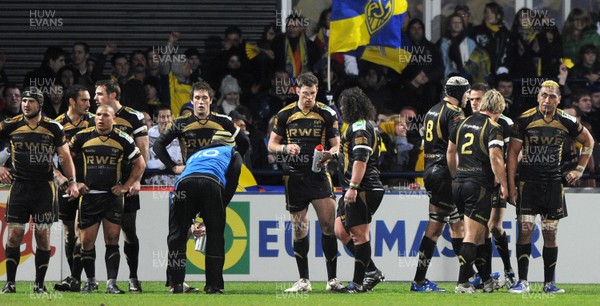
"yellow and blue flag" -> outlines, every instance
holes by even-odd
[[[401,30],[408,6],[406,0],[334,0],[332,7],[329,44],[328,54],[340,52],[352,52],[359,58],[392,68],[400,73],[410,60],[410,53],[402,49]]]

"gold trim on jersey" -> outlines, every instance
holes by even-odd
[[[114,124],[118,126],[124,126],[129,128],[133,128],[133,127],[130,122],[125,119],[121,117],[116,117],[115,120]]]
[[[529,125],[525,128],[527,129],[539,127],[547,127],[556,128],[564,131],[569,134],[569,130],[561,123],[557,120],[553,120],[549,123],[543,120],[544,119],[539,119],[527,124]]]
[[[493,119],[486,119],[484,122],[484,124],[480,132],[479,138],[480,148],[482,152],[485,156],[489,156],[489,152],[488,152],[486,143],[484,141],[484,133],[485,133],[488,122],[493,122]]]
[[[10,136],[18,134],[29,133],[35,133],[39,134],[48,135],[52,137],[54,137],[54,135],[51,131],[44,127],[40,126],[39,125],[32,129],[27,125],[25,125],[18,128],[12,132],[11,131]]]
[[[204,129],[224,130],[225,129],[221,125],[214,121],[208,120],[202,120],[207,122],[203,123],[199,122],[201,121],[196,121],[185,126],[183,130],[181,131],[184,133],[191,130],[202,129]]]
[[[93,146],[107,146],[119,149],[119,150],[124,151],[124,150],[121,144],[117,141],[108,137],[109,136],[97,136],[87,141],[82,145],[82,149]],[[107,140],[103,140],[99,137],[107,137]]]
[[[281,111],[285,111],[291,109],[292,109],[296,106],[298,102],[297,101],[292,103],[291,103],[283,107],[280,111],[281,113]]]
[[[446,142],[447,142],[443,137],[441,128],[440,123],[441,117],[446,106],[446,104],[443,104],[437,117],[436,132],[438,134],[438,138],[443,141]]]
[[[349,166],[349,147],[350,141],[348,141],[344,143],[343,151],[344,159],[344,172],[340,175],[344,175],[347,173]]]
[[[451,109],[457,112],[459,112],[462,110],[459,107],[447,102],[446,102],[445,106],[446,105]]]
[[[319,114],[311,110],[309,113],[305,114],[301,111],[293,113],[288,119],[287,118],[286,124],[288,124],[293,121],[303,119],[312,119],[319,120],[324,122],[325,121],[323,117]]]
[[[519,118],[523,118],[528,117],[533,115],[537,112],[537,108],[532,108],[528,110],[524,112],[523,112]]]

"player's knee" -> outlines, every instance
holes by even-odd
[[[488,225],[493,236],[494,237],[499,237],[502,235],[503,231],[503,229],[501,223],[490,222]]]

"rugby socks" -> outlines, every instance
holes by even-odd
[[[350,240],[346,245],[346,247],[352,255],[353,256],[355,256],[355,247],[354,243],[352,239],[350,239]],[[367,272],[372,272],[377,270],[377,268],[372,259],[372,257],[367,266],[366,269]]]
[[[436,246],[437,242],[433,240],[426,236],[423,236],[419,249],[419,253],[418,255],[419,259],[416,272],[414,279],[415,283],[421,284],[425,281],[425,277],[432,257]]]
[[[36,272],[35,282],[39,287],[43,287],[44,281],[48,267],[49,262],[50,258],[50,250],[45,251],[38,248],[36,248],[35,260],[35,264]]]
[[[371,246],[369,241],[355,246],[355,260],[354,269],[353,282],[357,284],[362,284],[365,276],[366,267],[368,266],[368,263],[371,259]]]
[[[326,235],[322,234],[321,245],[322,243],[322,248],[326,262],[327,273],[328,275],[328,280],[332,279],[337,277],[337,259],[338,247],[337,240],[335,235]]]
[[[92,250],[87,250],[81,249],[81,264],[83,267],[88,277],[93,276],[95,276],[95,268],[96,252],[95,248],[90,249]]]
[[[469,282],[469,277],[473,276],[473,272],[472,266],[477,254],[477,246],[472,243],[462,243],[461,249],[458,258],[460,266],[460,269],[458,282],[462,284]]]
[[[543,247],[543,251],[542,255],[544,263],[544,283],[552,282],[554,279],[556,263],[557,263],[558,247],[551,248]]]
[[[309,279],[308,257],[307,259],[309,248],[309,243],[308,236],[295,240],[293,243],[294,254],[295,256],[299,272],[300,278]]]
[[[136,237],[136,241],[132,243],[124,242],[124,255],[125,253],[127,263],[129,267],[130,273],[129,278],[137,279],[138,277],[137,273],[138,269],[139,255],[139,242]]]
[[[71,276],[77,280],[79,281],[81,280],[81,276],[83,269],[83,267],[81,259],[81,244],[76,244],[74,247],[72,258],[73,259],[73,263],[71,271]]]
[[[479,274],[483,282],[484,282],[490,279],[491,269],[491,267],[488,267],[488,247],[486,244],[482,244],[477,246],[477,256],[474,263],[477,268],[479,272]]]
[[[486,237],[484,246],[485,248],[485,256],[486,254],[485,263],[486,267],[485,270],[490,272],[489,273],[491,274],[492,269],[492,265],[493,247],[491,238],[487,238]]]
[[[73,268],[73,258],[74,250],[76,242],[76,238],[73,232],[71,232],[66,236],[65,241],[64,249],[65,251],[65,255],[71,272],[72,274]],[[63,226],[67,226],[65,225],[63,224]]]
[[[453,250],[455,253],[457,258],[458,258],[462,251],[461,246],[462,248],[463,239],[465,238],[451,238],[451,242]],[[475,272],[472,265],[466,267],[466,273],[471,275],[472,277],[475,273]],[[460,265],[460,261],[459,259],[459,263]]]
[[[106,245],[105,259],[105,263],[107,268],[107,279],[115,279],[117,278],[120,260],[120,254],[118,245]]]
[[[531,243],[526,243],[528,244],[516,244],[517,260],[518,266],[519,280],[527,280],[528,278],[528,270],[529,262],[531,251]]]
[[[494,240],[496,247],[497,250],[503,262],[504,266],[504,271],[508,271],[512,270],[512,266],[510,260],[510,256],[507,237],[505,230],[502,234],[503,235],[494,236]]]
[[[6,256],[6,264],[7,278],[7,282],[10,282],[15,283],[16,274],[18,265],[20,261],[21,254],[20,251],[20,247],[10,247],[6,246],[5,248]]]

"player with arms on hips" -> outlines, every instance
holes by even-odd
[[[594,141],[589,131],[564,111],[557,108],[561,98],[559,86],[556,82],[548,80],[542,83],[537,98],[538,106],[524,112],[514,123],[509,147],[508,172],[510,199],[513,204],[516,200],[518,239],[516,247],[519,282],[508,291],[512,293],[523,294],[529,293],[528,272],[532,237],[536,215],[540,214],[544,244],[542,255],[544,264],[544,293],[565,293],[564,289],[558,288],[553,284],[558,254],[558,248],[556,240],[559,220],[568,216],[562,183],[561,162],[562,148],[566,137],[573,137],[583,146],[577,167],[565,175],[566,182],[571,185],[580,179],[593,151]],[[514,181],[518,166],[519,172],[519,182]],[[522,152],[522,158],[519,164],[517,158]]]
[[[318,78],[311,73],[304,73],[297,78],[298,84],[297,92],[299,100],[286,106],[275,117],[273,131],[270,136],[268,146],[269,152],[279,154],[284,163],[284,181],[286,193],[286,209],[290,212],[293,229],[293,248],[299,272],[300,278],[292,287],[285,290],[285,292],[313,291],[309,280],[308,255],[309,248],[308,231],[309,224],[308,215],[308,207],[311,202],[317,214],[322,232],[322,246],[326,262],[327,272],[329,281],[326,286],[326,290],[336,290],[344,287],[336,276],[338,246],[334,231],[335,209],[335,200],[331,178],[325,167],[327,161],[337,157],[340,141],[337,117],[336,112],[325,104],[315,101],[318,89]],[[311,170],[313,153],[317,145],[327,146],[331,149],[323,151],[323,156],[317,165],[322,169],[317,173]]]

